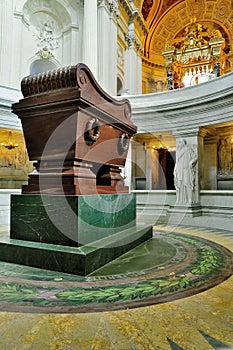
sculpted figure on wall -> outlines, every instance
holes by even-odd
[[[9,173],[13,174],[15,170],[16,171],[20,172],[21,175],[28,175],[28,173],[32,171],[33,167],[31,162],[29,162],[29,161],[25,146],[21,146],[23,147],[16,148],[15,150],[6,150],[2,147],[0,147],[0,172],[1,174],[2,170],[7,168],[9,169]],[[4,170],[4,173],[6,173],[6,170]]]
[[[191,146],[187,144],[186,140],[181,140],[178,146],[177,153],[177,157],[174,170],[174,182],[176,190],[177,198],[176,204],[189,204],[193,203],[193,196],[195,184],[196,167],[197,161],[197,156],[195,150]]]
[[[230,137],[226,137],[228,138],[224,138],[220,139],[218,147],[218,174],[221,175],[228,175],[233,173],[233,145],[231,141]]]
[[[34,29],[34,34],[37,40],[37,46],[38,46],[43,49],[52,50],[52,51],[57,48],[58,48],[60,43],[60,38],[59,40],[60,34],[58,24],[48,15],[43,15],[41,14],[38,18],[36,22],[34,21],[36,23],[33,23]]]

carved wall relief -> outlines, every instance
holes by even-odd
[[[218,175],[233,175],[233,143],[231,137],[224,137],[226,138],[222,138],[219,140],[218,149]]]
[[[35,53],[43,59],[48,59],[54,56],[53,51],[59,47],[61,43],[61,29],[57,21],[54,20],[52,16],[41,12],[36,17],[32,14],[31,21],[33,28],[33,32],[36,40],[36,44],[39,48],[39,51]]]
[[[12,183],[15,183],[14,188],[21,188],[21,183],[27,181],[28,174],[33,170],[32,162],[29,161],[25,144],[22,132],[16,131],[10,131],[6,129],[1,129],[0,132],[0,188],[8,188],[12,188]],[[9,143],[9,136],[11,132],[14,147],[8,147]],[[9,187],[8,186],[8,182],[10,183]]]

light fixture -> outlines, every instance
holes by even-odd
[[[9,138],[7,143],[3,142],[2,141],[1,146],[7,148],[5,149],[11,150],[17,147],[18,147],[18,143],[13,143],[12,133],[10,130],[9,134]]]

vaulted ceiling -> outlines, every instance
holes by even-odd
[[[166,90],[167,78],[166,64],[163,52],[165,48],[170,47],[170,44],[176,42],[178,38],[183,36],[186,28],[190,25],[191,20],[195,20],[207,31],[212,33],[219,31],[225,40],[225,46],[224,51],[225,57],[224,74],[233,70],[233,0],[134,0],[134,5],[141,11],[148,28],[148,34],[141,38],[144,46],[144,51],[142,63],[142,81],[143,93],[147,93]]]
[[[194,16],[197,18],[197,22],[201,23],[210,30],[216,29],[220,30],[223,36],[226,40],[226,49],[228,53],[232,51],[233,15],[232,0],[135,0],[135,5],[140,9],[149,29],[149,32],[144,41],[145,56],[153,61],[156,59],[161,59],[161,53],[165,47],[165,43],[173,39],[180,34],[185,27],[190,23],[190,18]]]

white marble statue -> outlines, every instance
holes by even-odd
[[[186,140],[181,140],[178,146],[176,162],[174,170],[174,182],[176,190],[177,198],[176,204],[191,204],[193,201],[193,197],[195,182],[196,167],[197,161],[197,156],[191,146],[187,144]]]

